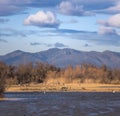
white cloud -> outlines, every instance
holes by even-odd
[[[50,11],[44,12],[45,11],[40,11],[35,14],[28,16],[27,19],[24,20],[24,24],[27,25],[31,25],[41,27],[56,28],[58,27],[60,23],[56,18],[55,14]]]
[[[113,27],[120,28],[120,14],[115,14],[117,15],[114,15],[107,20],[108,21],[102,20],[98,21],[98,23],[102,25],[107,26]]]
[[[120,2],[114,6],[111,7],[107,9],[107,11],[112,13],[116,13],[120,12]]]
[[[98,13],[99,13],[102,12],[100,13],[111,14],[115,14],[120,13],[120,2],[118,1],[116,2],[114,2],[113,5],[110,6],[104,9],[99,10]]]
[[[36,8],[34,7],[40,8],[44,8],[44,9],[49,7],[50,8],[53,10],[56,10],[55,7],[58,6],[59,10],[62,14],[76,16],[90,16],[95,14],[96,13],[116,13],[120,12],[120,5],[119,0],[50,0],[52,1],[48,0],[0,0],[0,16],[3,16],[14,15],[18,14],[22,12],[22,13],[28,8]]]
[[[113,29],[109,27],[105,27],[103,26],[104,27],[100,27],[98,31],[99,34],[110,34],[108,35],[113,34],[117,34],[115,29]]]
[[[67,15],[80,16],[84,16],[93,15],[93,13],[89,12],[84,10],[82,5],[76,4],[72,2],[68,1],[63,1],[63,3],[62,1],[58,7],[60,13]]]

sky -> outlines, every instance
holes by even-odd
[[[61,49],[66,48],[70,48],[82,51],[100,51],[100,52],[108,50],[118,52],[120,52],[120,0],[0,0],[0,56],[16,50],[21,50],[27,52],[38,52],[52,48],[59,48]]]

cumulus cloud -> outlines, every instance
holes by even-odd
[[[85,15],[89,16],[94,15],[97,13],[109,14],[110,13],[116,13],[117,11],[117,14],[120,10],[119,11],[120,6],[119,5],[119,1],[117,0],[64,0],[66,1],[62,1],[59,6],[58,9],[59,7],[59,12],[61,12],[61,13],[66,15],[81,16],[87,16]]]
[[[63,1],[63,3],[62,1],[58,7],[60,13],[67,15],[80,16],[85,16],[92,15],[92,13],[88,11],[86,11],[84,10],[82,5],[75,4],[69,1]]]
[[[31,25],[41,27],[53,28],[57,28],[58,27],[60,23],[56,18],[55,14],[50,11],[44,12],[45,11],[40,11],[35,14],[29,16],[24,20],[24,24],[27,25]]]
[[[55,7],[58,6],[60,12],[66,15],[80,16],[93,15],[95,13],[111,13],[111,12],[115,13],[120,11],[119,8],[119,0],[0,0],[0,16],[3,16],[14,15],[18,14],[22,12],[23,13],[26,9],[31,8],[52,8],[50,9],[56,10]]]
[[[112,14],[116,13],[120,13],[120,2],[114,6],[112,6],[108,8],[105,10],[104,11],[108,13],[114,13]]]
[[[114,15],[107,20],[105,21],[106,20],[101,20],[97,22],[100,24],[106,26],[115,27],[120,28],[120,14],[115,14],[117,15]]]
[[[101,27],[100,27],[98,31],[99,34],[104,34],[102,35],[106,34],[110,34],[109,35],[113,34],[117,34],[115,29],[108,27],[103,27],[105,26]]]
[[[110,3],[106,3],[106,5],[110,5],[109,6],[101,9],[95,12],[99,13],[110,14],[116,14],[120,13],[120,2],[118,1],[114,0],[112,1],[107,1]],[[112,3],[111,4],[111,5],[108,4]]]

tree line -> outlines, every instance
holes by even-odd
[[[90,64],[84,64],[76,66],[75,67],[69,66],[65,68],[60,68],[53,65],[51,65],[47,63],[36,62],[35,64],[29,63],[25,64],[21,64],[17,66],[9,65],[6,64],[2,62],[0,62],[0,93],[3,93],[5,89],[6,86],[15,84],[16,85],[20,85],[32,83],[45,83],[50,82],[50,80],[54,81],[58,83],[75,83],[73,82],[82,83],[113,83],[120,84],[120,69],[112,69],[108,68],[104,65],[100,67],[95,66]]]

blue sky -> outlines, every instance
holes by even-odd
[[[29,52],[37,52],[51,48],[70,48],[85,51],[102,51],[109,50],[113,51],[120,52],[120,0],[63,0],[9,0],[0,0],[0,55],[6,54],[15,50],[21,50]]]

